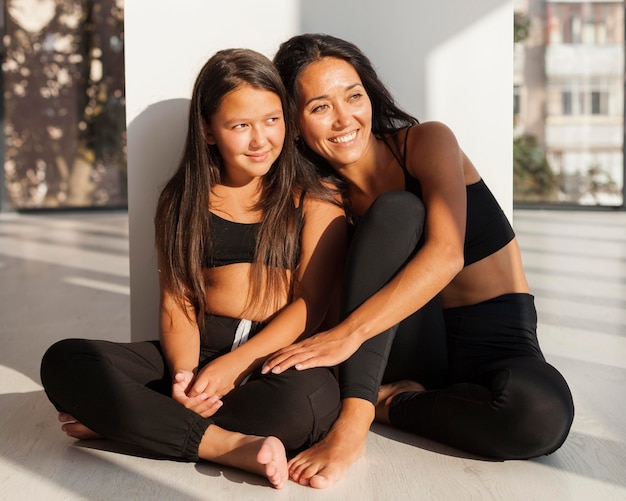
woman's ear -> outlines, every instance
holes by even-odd
[[[205,140],[209,145],[214,145],[217,143],[216,142],[212,133],[209,125],[205,120],[204,118],[201,118],[201,123],[202,133]]]

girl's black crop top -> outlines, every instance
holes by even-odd
[[[215,214],[210,211],[210,217],[211,233],[213,236],[210,251],[206,253],[203,266],[209,268],[218,267],[236,263],[250,263],[254,262],[255,256],[256,244],[261,223],[252,223],[248,224],[235,222],[224,219]]]
[[[203,268],[213,268],[238,263],[253,263],[255,259],[256,246],[261,226],[261,223],[240,223],[227,220],[209,211],[212,242],[207,247],[203,262]],[[301,194],[297,210],[299,219],[299,229],[303,227],[303,204],[306,193],[304,190]]]
[[[496,252],[505,246],[515,237],[515,233],[502,209],[486,184],[482,179],[477,182],[466,186],[467,200],[466,230],[464,248],[465,266],[472,264]],[[420,182],[408,172],[406,165],[406,147],[409,129],[405,135],[404,146],[401,159],[394,148],[385,141],[403,169],[405,178],[405,190],[422,197]]]

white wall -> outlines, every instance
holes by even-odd
[[[184,0],[175,3],[168,0],[125,0],[126,91],[127,102],[131,309],[131,340],[155,339],[158,334],[158,291],[153,224],[153,217],[159,191],[174,171],[181,152],[186,128],[187,105],[197,71],[216,50],[234,46],[254,48],[272,58],[280,42],[299,32],[324,32],[353,41],[368,55],[401,106],[422,120],[441,120],[449,125],[496,195],[508,216],[512,216],[512,150],[513,0],[331,0],[240,0],[236,2]]]

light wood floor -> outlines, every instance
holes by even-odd
[[[354,465],[340,483],[322,492],[290,483],[281,491],[272,490],[261,478],[207,463],[190,464],[144,458],[117,452],[112,444],[92,442],[78,443],[60,432],[55,413],[40,387],[38,371],[41,355],[53,341],[68,337],[106,338],[120,341],[129,340],[128,214],[121,212],[22,214],[0,214],[0,500],[270,500],[551,500],[626,500],[626,213],[515,211],[514,219],[540,318],[540,341],[548,360],[561,370],[570,384],[576,404],[576,418],[569,438],[563,447],[551,456],[528,461],[492,462],[481,461],[430,442],[377,425],[370,432],[367,455]]]

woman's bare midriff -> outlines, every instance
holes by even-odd
[[[529,288],[523,268],[517,240],[513,239],[509,244],[493,254],[464,268],[442,292],[441,297],[442,308],[450,308],[475,304],[509,293],[529,293]]]
[[[248,307],[250,288],[250,274],[251,265],[247,263],[236,263],[220,267],[203,269],[203,273],[206,285],[207,299],[207,308],[212,314],[235,318],[244,318],[254,321],[264,321],[275,312],[273,301],[262,301],[263,310],[251,312]],[[281,307],[286,303],[286,298],[282,298]],[[263,293],[268,289],[262,288]]]

